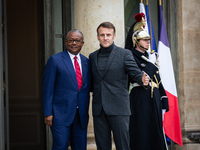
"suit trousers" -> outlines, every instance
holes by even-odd
[[[95,116],[93,117],[94,125],[95,138],[97,147],[97,150],[111,150],[112,148],[112,140],[111,131],[112,131],[115,144],[117,150],[130,150],[129,141],[130,141],[129,136],[129,124],[130,116],[128,115],[107,115],[103,109],[100,115],[99,116]]]
[[[74,120],[70,126],[65,126],[53,125],[51,129],[53,137],[53,146],[52,150],[67,150],[68,148],[68,144],[70,140],[70,145],[72,150],[86,150],[87,144],[87,127],[83,129],[80,120],[79,111],[78,107],[76,113]]]

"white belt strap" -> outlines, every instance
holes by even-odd
[[[158,87],[156,83],[155,82],[155,87]],[[149,86],[151,86],[151,82],[149,82]]]
[[[133,83],[133,88],[136,87],[141,86],[137,83]]]
[[[137,83],[133,83],[133,88],[136,87],[141,86]],[[149,86],[151,86],[151,82],[149,82]],[[157,84],[155,82],[155,87],[157,87]]]

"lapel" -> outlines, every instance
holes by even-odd
[[[87,75],[88,68],[89,63],[88,65],[87,60],[87,59],[81,54],[80,55],[81,60],[82,72],[82,79],[83,83],[81,88],[80,91],[86,82],[86,77],[88,74]]]
[[[66,49],[64,52],[63,50],[63,56],[62,54],[63,59],[62,60],[69,72],[71,76],[72,80],[77,87],[78,90],[78,85],[76,77],[76,75],[72,62],[70,57]]]
[[[93,68],[96,68],[99,75],[99,76],[103,77],[102,76],[99,71],[98,64],[97,65],[98,54],[100,50],[101,49],[97,50],[94,54],[94,63],[95,67]]]
[[[115,58],[117,51],[117,47],[114,45],[112,50],[110,54],[107,62],[105,68],[104,75],[103,73],[102,78],[104,78],[109,69],[109,67],[110,67],[112,63],[114,58]]]

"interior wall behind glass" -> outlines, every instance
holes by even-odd
[[[135,21],[134,16],[135,14],[139,13],[139,8],[140,0],[124,0],[125,12],[125,37],[126,37],[129,30],[131,26]],[[154,31],[156,42],[158,41],[158,0],[148,0],[148,4],[150,16],[151,17]],[[144,6],[145,8],[146,4],[146,0],[143,0]]]
[[[63,51],[63,35],[62,31],[63,33],[62,26],[62,0],[54,0],[54,4],[55,16],[55,53],[57,53]]]
[[[161,0],[163,12],[164,19],[167,32],[168,40],[170,48],[172,60],[173,62],[173,69],[174,69],[176,85],[178,85],[178,58],[177,31],[177,9],[176,11],[177,4],[177,0],[170,1],[168,0]],[[135,22],[134,15],[138,13],[139,13],[139,8],[140,0],[124,0],[124,4],[125,24],[125,37],[126,37],[131,25]],[[158,28],[159,4],[159,0],[148,0],[148,1],[149,11],[153,26],[155,37],[157,47],[158,45],[158,36],[159,38],[158,32]],[[144,7],[145,5],[146,7],[146,2],[147,0],[143,0]]]

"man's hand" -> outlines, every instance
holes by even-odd
[[[149,82],[149,77],[145,75],[147,74],[143,73],[142,81],[144,86],[147,86]]]
[[[45,124],[51,127],[52,127],[52,124],[53,116],[48,116],[44,117],[44,120]]]

